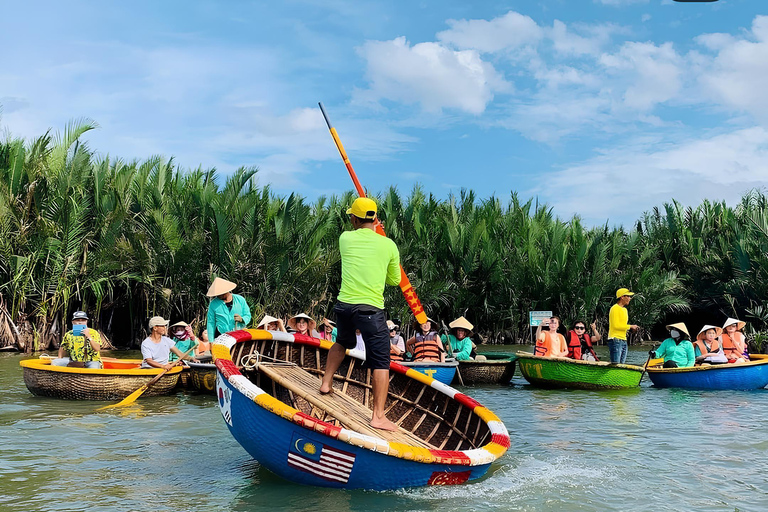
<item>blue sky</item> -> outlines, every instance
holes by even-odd
[[[90,146],[104,155],[143,159],[155,154],[173,156],[182,167],[215,167],[225,174],[241,166],[258,166],[260,182],[283,194],[295,191],[311,198],[352,188],[316,104],[323,101],[363,184],[375,194],[393,185],[406,194],[417,184],[441,198],[471,187],[482,197],[494,195],[506,200],[512,191],[548,202],[563,219],[578,213],[588,224],[629,224],[643,212],[672,198],[694,205],[704,198],[735,203],[744,191],[768,184],[768,16],[761,0],[722,0],[712,3],[679,3],[668,0],[555,0],[495,2],[438,1],[384,2],[322,1],[250,2],[0,2],[3,18],[0,33],[0,127],[16,136],[33,137],[84,116],[98,122],[99,129],[86,135]]]

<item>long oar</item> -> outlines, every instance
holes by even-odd
[[[103,410],[112,408],[123,407],[131,404],[134,402],[152,386],[157,382],[169,371],[174,367],[180,364],[186,356],[190,354],[194,349],[196,345],[185,352],[180,359],[173,363],[171,367],[163,371],[148,382],[140,387],[118,403],[102,407],[96,410]]]
[[[648,358],[646,361],[643,368],[643,373],[642,371],[640,381],[642,381],[642,379],[646,372],[647,372],[647,368],[652,358],[652,353],[651,355],[649,350],[649,353]],[[654,343],[652,350],[655,350],[656,346]]]
[[[415,317],[419,323],[425,323],[427,320],[427,316],[416,293],[411,284],[401,264],[400,266],[401,274],[400,287],[404,297]],[[366,197],[364,190],[358,179],[336,131],[332,126],[322,103],[320,101],[319,106],[335,143],[358,193],[360,197]],[[377,217],[374,224],[376,232],[383,236],[386,236],[384,229]]]

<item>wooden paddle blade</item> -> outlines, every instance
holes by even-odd
[[[131,404],[137,400],[146,390],[149,386],[148,382],[133,392],[117,404],[113,404],[102,407],[98,409],[98,411],[108,409],[122,407],[127,406]]]

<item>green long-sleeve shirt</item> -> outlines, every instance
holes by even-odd
[[[658,358],[664,358],[664,362],[671,360],[675,361],[679,367],[692,367],[695,363],[694,349],[692,343],[685,339],[678,344],[671,338],[667,338],[655,351]]]
[[[459,341],[452,333],[448,335],[442,335],[441,340],[444,346],[449,342],[456,359],[460,361],[465,361],[471,359],[472,342],[470,338],[466,337]]]
[[[230,310],[224,301],[216,297],[212,299],[208,309],[207,318],[207,328],[209,339],[212,343],[218,333],[225,333],[237,329],[244,329],[251,321],[251,314],[250,309],[245,299],[239,295],[233,294],[232,309]],[[243,322],[235,322],[234,317],[235,314],[242,316]]]

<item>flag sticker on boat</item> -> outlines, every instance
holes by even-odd
[[[217,372],[217,388],[218,404],[222,415],[228,425],[232,427],[231,406],[231,390],[226,385],[221,374]]]
[[[307,437],[301,436],[297,433],[293,433],[292,441],[287,460],[289,466],[301,471],[307,472],[326,480],[334,482],[347,483],[355,461],[355,454],[333,448]]]

